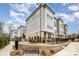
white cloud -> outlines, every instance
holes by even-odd
[[[74,11],[78,11],[79,10],[79,6],[77,5],[71,5],[67,7],[69,8],[67,9]]]
[[[10,16],[16,18],[20,16],[25,16],[24,13],[19,13],[13,10],[10,10]]]
[[[24,12],[25,13],[30,14],[29,7],[30,9],[33,5],[35,8],[39,5],[35,4],[27,3],[28,4],[24,3],[20,3],[16,4],[9,4],[12,8],[20,12]]]
[[[19,18],[15,18],[17,19],[12,19],[8,21],[7,22],[7,23],[12,25],[16,25],[17,27],[21,25],[25,25],[26,22],[24,22],[26,21]]]
[[[10,16],[15,17],[19,16],[18,13],[12,10],[10,10]]]
[[[18,25],[25,25],[26,22],[24,22],[26,21],[19,18],[16,18],[15,23]]]
[[[74,22],[75,20],[75,16],[73,15],[68,14],[64,13],[58,13],[54,16],[59,17],[61,17],[62,21],[63,19],[65,23],[70,22]]]
[[[75,22],[79,24],[79,12],[75,12],[72,14],[60,13],[56,13],[56,15],[54,16],[59,17],[63,20],[64,20],[65,23],[75,23]]]
[[[76,20],[76,24],[79,24],[79,12],[77,12],[73,13],[73,14]]]
[[[75,13],[72,14],[77,18],[79,18],[79,12],[75,12]]]
[[[12,27],[10,28],[15,29],[21,25],[25,25],[26,22],[25,21],[27,17],[31,12],[28,10],[31,8],[37,8],[38,5],[37,4],[33,4],[29,3],[31,4],[22,3],[16,4],[16,3],[9,4],[10,8],[11,6],[10,13],[10,20],[6,21],[7,26],[6,24],[5,28],[5,32],[8,33],[9,33],[9,27]]]
[[[18,8],[19,6],[18,11],[21,12],[25,12],[29,14],[30,14],[29,10],[28,10],[30,7],[30,5],[27,6],[27,4],[18,4]]]

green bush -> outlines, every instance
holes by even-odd
[[[33,37],[29,37],[29,42],[34,43],[40,42],[40,37],[39,36],[35,36]]]
[[[4,41],[1,37],[0,42],[0,48],[3,48],[5,45]]]
[[[8,37],[4,35],[3,35],[1,36],[0,37],[0,48],[2,48],[9,44],[10,42],[10,37]]]
[[[43,39],[43,43],[45,43],[45,39]]]
[[[47,40],[47,42],[50,42],[50,40]]]

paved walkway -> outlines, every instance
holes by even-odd
[[[64,43],[60,44],[54,44],[42,43],[31,43],[23,42],[19,42],[19,44],[25,45],[30,46],[28,45],[33,46],[57,46],[65,44],[68,44],[69,42]]]
[[[10,51],[11,51],[14,44],[15,43],[11,41],[10,44],[5,47],[1,50],[0,51],[0,56],[10,56]]]
[[[52,56],[79,56],[79,42],[71,42],[70,44],[61,51],[57,53],[54,55]]]

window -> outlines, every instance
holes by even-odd
[[[17,34],[17,32],[14,32],[14,34]]]
[[[58,34],[56,29],[55,31],[54,29],[54,34],[57,35]]]
[[[54,21],[54,26],[57,27],[57,23],[58,22]]]
[[[53,19],[53,17],[48,14],[47,13],[47,17],[51,19]]]
[[[51,33],[48,33],[48,37],[50,40],[51,36]]]
[[[44,32],[44,37],[46,37],[46,32]]]
[[[53,29],[53,27],[49,25],[47,25],[47,28],[52,29]]]

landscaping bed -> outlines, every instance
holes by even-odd
[[[27,55],[27,54],[36,54],[40,56],[51,56],[51,55],[54,55],[56,53],[65,48],[64,47],[66,47],[69,43],[57,44],[57,45],[49,45],[47,46],[47,45],[37,45],[37,44],[34,44],[34,45],[31,44],[31,45],[30,44],[25,44],[25,45],[19,44],[19,46],[18,46],[18,50],[16,51],[14,46],[13,49],[14,51],[11,51],[14,52],[15,55],[21,56],[20,55],[24,55],[25,54]],[[19,51],[18,53],[17,51]],[[12,53],[11,55],[13,55]],[[63,47],[63,46],[65,46]],[[16,52],[16,53],[15,53]]]
[[[10,43],[10,37],[7,36],[3,34],[1,35],[0,36],[0,50],[6,46]]]

